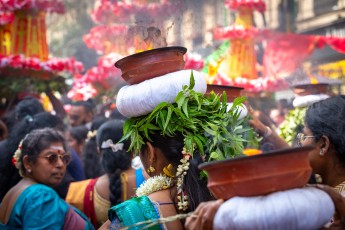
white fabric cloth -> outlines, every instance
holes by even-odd
[[[240,113],[239,119],[242,119],[248,115],[248,110],[247,108],[243,103],[242,106],[237,106],[238,110]],[[232,102],[228,102],[227,105],[227,110],[228,112],[231,108],[233,104]]]
[[[182,89],[184,85],[189,85],[190,81],[191,70],[181,70],[158,77],[147,80],[138,84],[130,85],[122,87],[118,93],[116,102],[119,112],[124,116],[129,118],[149,114],[159,103],[164,102],[173,103],[176,96]],[[201,73],[193,70],[193,73],[195,82],[194,91],[199,92],[204,94],[206,92],[207,86],[205,79]]]
[[[316,188],[308,187],[310,188],[302,188],[273,193],[265,196],[247,197],[235,197],[230,199],[221,205],[215,216],[213,224],[213,229],[218,230],[232,229],[237,230],[277,230],[312,230],[319,229],[331,219],[335,210],[334,204],[328,194],[323,191]]]
[[[328,98],[329,96],[330,95],[322,94],[317,94],[313,95],[299,96],[294,99],[292,103],[295,108],[298,108],[310,106],[312,104],[323,100]]]

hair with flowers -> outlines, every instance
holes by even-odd
[[[95,138],[97,134],[97,130],[93,130],[93,132],[91,129],[89,132],[88,130],[87,137],[87,141],[88,141],[93,138]]]
[[[204,161],[220,160],[241,155],[243,150],[248,143],[252,146],[258,143],[253,130],[246,121],[250,118],[240,118],[240,108],[246,99],[243,97],[236,98],[230,108],[227,106],[227,97],[225,91],[221,96],[211,92],[208,96],[193,90],[195,82],[192,71],[189,86],[183,86],[183,90],[178,93],[173,103],[162,102],[155,107],[152,112],[147,115],[131,118],[126,121],[124,127],[124,134],[122,140],[131,139],[131,144],[130,149],[134,149],[137,154],[145,146],[147,141],[161,149],[167,159],[173,160],[173,165],[176,169],[176,173],[171,181],[167,175],[165,178],[175,184],[177,188],[178,209],[182,211],[192,211],[201,202],[207,200],[207,195],[200,194],[204,186],[198,180],[200,179],[198,175],[194,175],[198,170],[195,161],[197,156],[199,162]],[[169,141],[174,138],[181,144],[169,146]],[[172,149],[179,149],[177,153]],[[171,154],[167,158],[167,154]]]
[[[23,177],[21,170],[20,170],[22,166],[22,161],[21,163],[20,159],[22,152],[22,148],[23,142],[25,138],[21,140],[16,151],[15,152],[12,159],[12,162],[17,169],[18,169],[21,176]]]

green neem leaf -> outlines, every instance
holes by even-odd
[[[222,102],[223,106],[225,104],[227,104],[227,96],[225,91],[223,91],[222,96]]]
[[[195,81],[193,73],[193,71],[191,71],[190,82],[189,89],[193,89],[195,85]]]
[[[134,120],[133,119],[129,119],[125,121],[123,128],[124,135],[126,135],[130,130],[134,124]]]
[[[196,143],[199,150],[201,154],[204,154],[204,149],[203,144],[201,139],[199,139],[199,138],[196,134],[193,138],[195,142]]]
[[[172,113],[173,112],[171,107],[168,107],[168,111],[165,123],[163,129],[163,131],[165,131],[170,121],[170,120]]]
[[[188,112],[188,104],[189,100],[187,97],[182,106],[182,109],[187,118],[189,117]]]

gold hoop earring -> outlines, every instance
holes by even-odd
[[[147,169],[148,174],[153,173],[155,172],[155,168],[151,166]]]

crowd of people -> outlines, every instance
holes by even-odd
[[[54,114],[45,110],[39,100],[33,97],[28,97],[19,102],[7,117],[0,121],[0,229],[117,229],[130,226],[134,229],[150,225],[149,229],[238,229],[241,223],[233,221],[236,212],[228,204],[234,205],[237,201],[233,199],[225,201],[216,199],[207,187],[207,177],[199,170],[198,165],[213,158],[210,151],[214,146],[206,140],[214,135],[211,131],[204,131],[201,126],[186,123],[192,117],[201,122],[205,121],[216,124],[230,111],[226,109],[207,107],[203,96],[195,94],[200,105],[195,107],[205,112],[204,114],[185,112],[193,99],[187,99],[184,106],[177,101],[175,107],[166,107],[167,111],[157,115],[157,111],[162,108],[162,104],[155,105],[151,112],[144,115],[125,118],[117,108],[107,117],[103,114],[95,115],[92,103],[85,101],[74,102],[68,111]],[[286,191],[267,195],[267,200],[293,193],[313,192],[318,194],[328,212],[318,219],[321,223],[317,222],[300,225],[301,219],[294,219],[282,212],[279,218],[296,223],[297,229],[307,226],[329,229],[345,229],[345,139],[343,135],[345,128],[345,95],[329,96],[303,104],[306,109],[301,127],[294,139],[294,143],[290,143],[281,136],[279,126],[286,122],[287,110],[273,108],[268,115],[254,109],[246,102],[242,105],[248,108],[248,121],[260,140],[258,147],[265,151],[307,145],[314,146],[308,157],[314,175],[319,176],[318,184],[302,188],[298,192]],[[274,229],[270,222],[257,226],[261,222],[257,220],[246,220],[254,222],[250,229]],[[217,113],[213,121],[207,121],[207,116]],[[185,119],[185,123],[175,121],[178,116]],[[245,198],[242,202],[250,202]],[[279,229],[289,229],[283,226]]]

